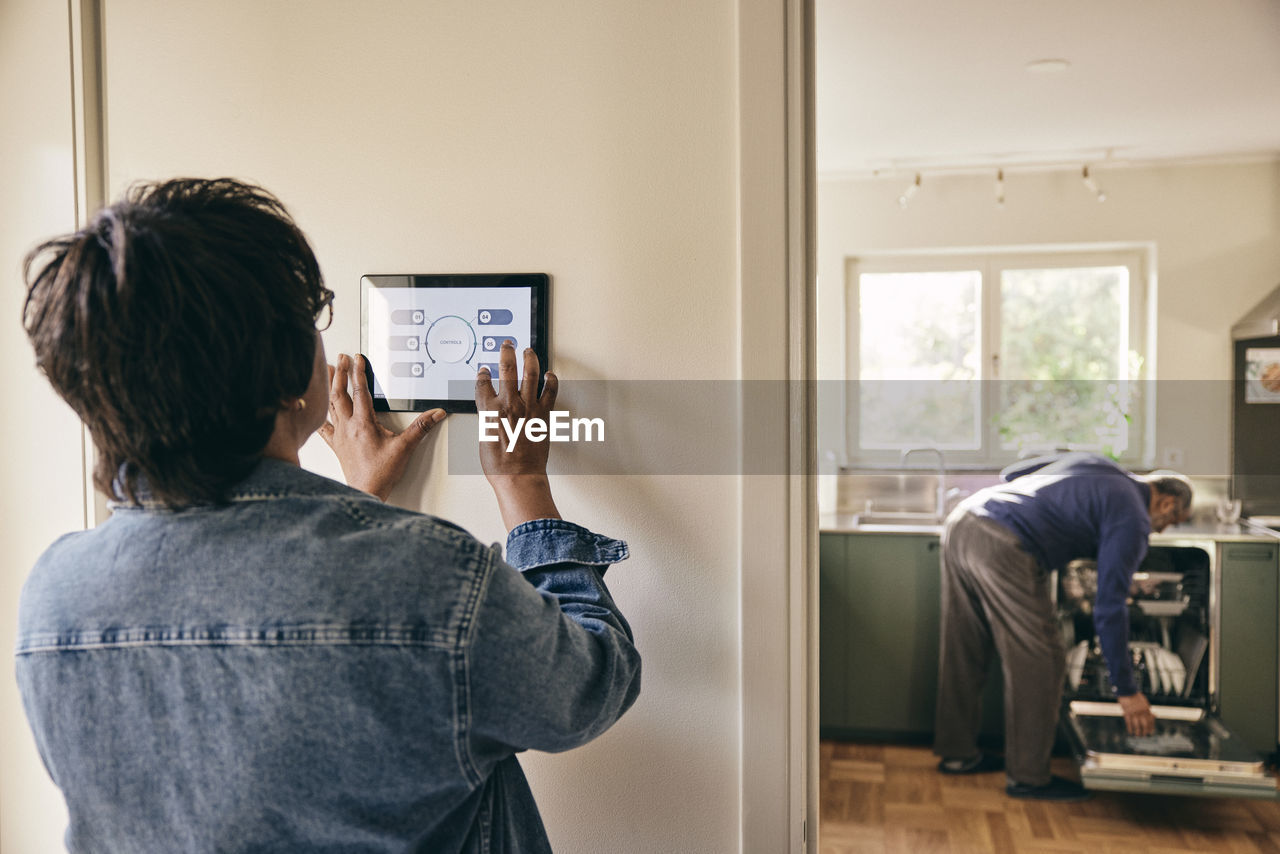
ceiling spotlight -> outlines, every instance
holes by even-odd
[[[913,196],[917,193],[922,181],[922,175],[918,172],[915,175],[914,182],[908,186],[904,192],[899,196],[898,203],[904,210]]]
[[[1095,195],[1098,202],[1104,202],[1108,199],[1106,193],[1097,184],[1095,180],[1091,177],[1088,166],[1084,165],[1082,169],[1082,180],[1087,189]]]
[[[1003,209],[1005,202],[1003,169],[998,169],[995,184],[995,199],[997,207]]]
[[[1024,67],[1027,72],[1038,74],[1053,74],[1065,72],[1069,69],[1071,64],[1068,60],[1059,58],[1049,58],[1037,60],[1027,62]]]

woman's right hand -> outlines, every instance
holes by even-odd
[[[546,438],[538,442],[530,441],[522,426],[512,444],[507,428],[515,429],[520,420],[536,418],[548,423],[558,390],[558,382],[554,374],[547,373],[542,394],[538,393],[540,362],[531,347],[524,350],[522,379],[517,383],[516,355],[512,342],[508,340],[502,344],[499,356],[499,384],[495,391],[488,369],[482,369],[477,373],[475,399],[478,412],[497,414],[499,441],[478,443],[482,468],[497,497],[504,522],[508,530],[533,519],[561,517],[553,501],[546,472],[550,443]]]

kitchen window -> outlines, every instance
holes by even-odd
[[[1144,452],[1143,371],[1146,342],[1146,272],[1143,251],[1133,251],[866,256],[850,259],[848,280],[849,376],[858,380],[847,399],[850,456],[856,463],[896,463],[907,448],[930,447],[943,451],[949,464],[1002,465],[1022,456],[1062,449],[1095,451],[1131,464],[1140,461]]]

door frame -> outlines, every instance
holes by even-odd
[[[817,641],[817,546],[815,347],[814,133],[813,0],[738,0],[740,375],[744,383],[767,380],[766,400],[777,405],[761,407],[756,393],[743,395],[740,495],[741,549],[740,653],[741,657],[741,852],[816,851],[818,834]]]
[[[102,0],[68,0],[68,5],[72,90],[71,94],[75,201],[75,229],[85,228],[96,211],[106,204],[107,153],[106,148],[106,107],[104,85],[104,44]],[[82,424],[82,463],[84,475],[84,528],[96,527],[110,516],[107,498],[94,484],[95,452],[88,426]]]

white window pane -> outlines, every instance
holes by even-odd
[[[916,273],[866,273],[859,276],[859,443],[863,449],[893,449],[924,445],[945,449],[977,449],[981,446],[979,368],[981,273],[972,270]]]
[[[1129,378],[1128,332],[1129,272],[1124,266],[1003,270],[1000,285],[1000,410],[997,416],[1002,447],[1008,450],[1040,450],[1063,447],[1101,450],[1119,455],[1128,448]]]

